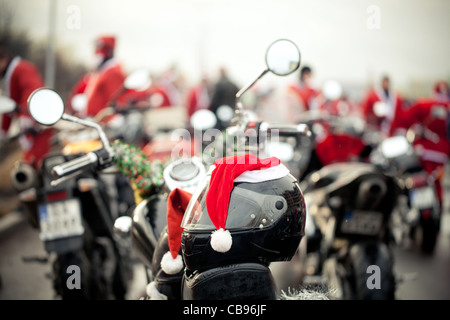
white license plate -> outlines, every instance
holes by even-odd
[[[431,187],[421,187],[423,188],[414,189],[410,191],[410,198],[411,204],[413,208],[421,209],[425,209],[432,208],[435,206],[437,200],[434,191]]]
[[[43,204],[39,205],[40,235],[42,241],[69,237],[73,236],[82,235],[84,231],[81,212],[81,206],[78,199],[70,199],[66,200]]]
[[[378,212],[354,211],[350,211],[346,213],[346,214],[341,224],[340,232],[352,234],[371,235],[375,235],[379,232],[383,222],[383,213]]]

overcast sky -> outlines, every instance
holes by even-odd
[[[302,64],[310,64],[315,72],[317,83],[331,78],[349,82],[367,83],[376,80],[384,73],[389,73],[397,86],[407,85],[411,81],[431,81],[439,78],[450,79],[450,1],[442,0],[231,0],[56,0],[56,30],[57,44],[71,49],[70,54],[84,62],[91,59],[94,39],[100,34],[114,34],[117,38],[117,58],[121,60],[127,71],[144,67],[158,73],[175,63],[189,79],[196,80],[203,71],[215,76],[220,65],[226,66],[234,79],[241,85],[251,81],[264,67],[264,55],[266,47],[277,38],[289,38],[298,45],[302,54]],[[15,10],[15,26],[25,30],[37,40],[44,40],[49,30],[49,8],[52,0],[7,0]]]

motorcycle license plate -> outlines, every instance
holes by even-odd
[[[39,205],[40,235],[41,240],[52,240],[74,236],[81,235],[83,234],[84,230],[82,222],[81,207],[80,203],[78,199],[69,199],[65,200],[43,204]]]
[[[414,189],[410,191],[410,198],[411,204],[413,208],[422,209],[424,209],[433,208],[437,200],[435,196],[434,191],[431,187],[421,187],[423,188]]]
[[[341,224],[341,228],[340,229],[342,233],[354,234],[367,235],[375,235],[379,232],[383,222],[383,214],[379,212],[355,211],[350,211],[346,213],[346,214]]]

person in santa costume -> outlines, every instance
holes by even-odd
[[[414,129],[416,136],[413,144],[415,148],[419,153],[423,167],[429,173],[435,175],[437,179],[435,181],[441,204],[442,204],[443,193],[441,184],[444,174],[444,167],[450,156],[450,141],[448,137],[447,129],[449,125],[450,113],[450,92],[448,84],[444,81],[440,81],[435,84],[433,97],[429,98],[419,98],[416,102],[410,109],[407,115],[409,126]]]
[[[361,102],[361,112],[366,121],[367,124],[374,129],[384,133],[386,136],[390,136],[398,134],[403,134],[406,130],[404,103],[403,98],[391,88],[391,82],[389,76],[383,76],[381,82],[381,86],[370,89]],[[378,106],[384,106],[381,108]]]
[[[5,96],[15,101],[16,105],[16,109],[12,114],[2,114],[1,137],[5,138],[14,118],[17,118],[21,132],[26,133],[19,138],[20,145],[24,151],[24,160],[29,164],[37,168],[43,156],[49,152],[51,145],[50,141],[54,131],[50,128],[42,128],[32,119],[28,111],[27,102],[29,95],[35,90],[44,86],[44,82],[37,68],[33,63],[18,56],[14,56],[10,51],[6,42],[0,45],[0,76],[3,81],[3,86],[2,91]]]
[[[147,295],[152,299],[172,299],[174,290],[180,290],[181,281],[185,268],[193,272],[200,272],[242,263],[259,263],[267,266],[272,261],[283,261],[290,260],[297,249],[304,232],[306,215],[304,199],[296,180],[278,158],[274,157],[263,159],[248,154],[241,156],[231,156],[216,160],[204,182],[199,185],[193,194],[177,188],[170,193],[168,201],[167,220],[167,232],[161,236],[159,245],[155,251],[153,260],[156,277],[147,287]],[[236,298],[259,293],[268,298],[274,292],[236,292]],[[225,299],[229,297],[208,295],[206,299]],[[207,288],[217,292],[226,292],[225,288]],[[227,288],[235,291],[238,288]],[[182,256],[182,245],[184,258]]]
[[[292,93],[295,99],[295,109],[298,113],[299,110],[308,111],[314,109],[314,100],[318,95],[320,91],[316,90],[312,84],[313,73],[311,67],[305,65],[300,72],[299,78],[299,82],[291,85],[288,88],[288,92]]]
[[[116,40],[114,36],[100,36],[95,43],[95,58],[93,62],[92,72],[83,76],[74,86],[71,97],[77,94],[85,94],[86,98],[86,104],[83,110],[80,111],[80,116],[94,116],[99,112],[108,106],[108,105],[121,91],[125,79],[125,75],[120,64],[114,57],[114,53],[116,44]]]
[[[200,82],[195,86],[189,89],[187,93],[186,100],[185,104],[187,109],[188,119],[190,119],[194,112],[198,110],[205,109],[210,109],[213,88],[206,74],[203,74]]]

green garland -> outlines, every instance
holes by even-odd
[[[164,163],[158,160],[150,161],[139,147],[123,142],[119,140],[115,140],[111,145],[115,153],[114,161],[120,172],[129,178],[131,183],[143,194],[147,194],[162,187],[164,184],[163,173],[164,167]]]

